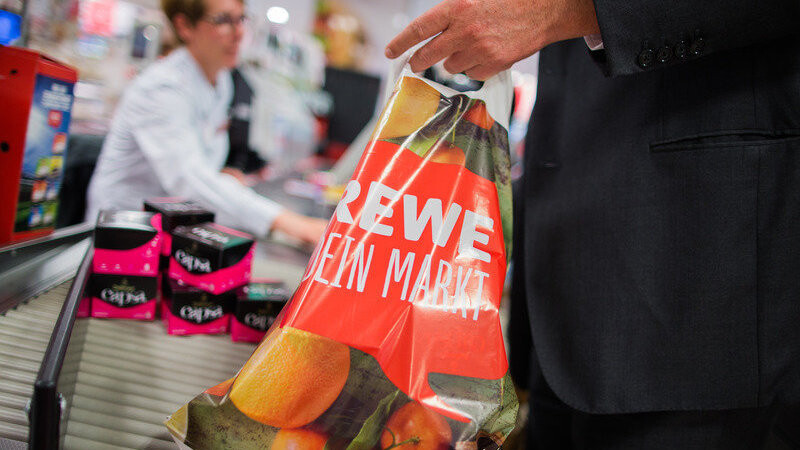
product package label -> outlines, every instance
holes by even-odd
[[[89,281],[88,288],[91,300],[91,316],[101,318],[118,318],[151,320],[155,317],[157,298],[158,276],[136,276],[93,273]]]
[[[219,294],[246,284],[250,277],[254,248],[254,241],[249,235],[214,224],[205,224],[177,227],[172,234],[171,256],[169,262],[169,277],[182,281],[185,285],[195,286],[214,294]]]
[[[174,316],[186,321],[199,325],[205,324],[222,318],[232,310],[232,305],[233,299],[232,295],[214,295],[201,291],[197,290],[192,292],[178,293],[174,293],[170,301],[170,311]]]
[[[266,331],[274,322],[276,318],[286,303],[286,300],[280,301],[239,301],[237,304],[235,317],[238,322],[249,327],[259,331]]]
[[[55,225],[58,203],[58,194],[62,180],[64,160],[73,99],[73,83],[39,74],[36,77],[26,136],[14,231],[19,232],[51,227]]]

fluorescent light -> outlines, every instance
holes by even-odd
[[[284,24],[288,21],[289,17],[289,13],[286,9],[282,7],[275,6],[269,8],[267,12],[267,18],[270,22],[278,24]]]

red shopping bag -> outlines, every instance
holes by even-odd
[[[511,200],[507,130],[510,102],[509,74],[503,73],[487,81],[480,91],[460,93],[414,75],[406,67],[400,72],[370,142],[307,267],[300,286],[255,352],[234,378],[203,393],[173,415],[166,423],[176,440],[194,449],[223,447],[388,449],[393,448],[480,448],[500,445],[516,423],[517,399],[510,380],[498,313],[511,239]]]

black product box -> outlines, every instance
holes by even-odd
[[[236,306],[233,321],[231,327],[231,338],[235,341],[259,342],[264,334],[273,323],[289,299],[290,295],[283,282],[267,280],[253,280],[248,285],[240,287],[236,292]]]
[[[179,226],[173,230],[171,252],[169,266],[169,277],[190,286],[195,286],[214,294],[219,294],[246,284],[250,278],[251,268],[254,251],[254,239],[249,235],[214,223],[206,223],[189,226]]]
[[[171,238],[170,234],[177,226],[192,225],[207,222],[214,222],[215,214],[193,201],[175,197],[160,197],[145,200],[143,207],[145,211],[160,213],[162,216],[162,228],[163,232],[161,256],[161,269],[165,271],[168,267],[168,263],[171,246]]]
[[[236,296],[235,290],[228,291],[217,295],[209,293],[195,287],[189,286],[175,280],[169,280],[164,286],[164,291],[162,297],[162,320],[167,328],[168,334],[175,335],[198,334],[219,334],[228,332],[230,324],[230,316],[233,309]]]
[[[215,214],[193,201],[179,198],[169,197],[164,197],[145,200],[143,210],[162,214],[162,227],[164,232],[172,232],[176,227],[186,225],[192,225],[207,222],[213,222]]]
[[[158,272],[158,262],[161,245],[161,215],[148,212],[136,211],[108,211],[99,212],[94,234],[93,273],[109,273],[140,276],[156,276]]]
[[[157,299],[158,276],[134,276],[114,274],[104,274],[92,273],[87,288],[88,296],[91,300],[91,317],[151,320],[155,318]]]

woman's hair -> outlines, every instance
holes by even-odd
[[[193,24],[197,23],[206,13],[206,0],[161,0],[162,9],[166,15],[170,22],[174,24],[175,16],[182,14]]]
[[[206,13],[206,0],[161,0],[162,9],[167,17],[175,32],[175,39],[182,44],[183,42],[175,27],[175,17],[179,14],[183,14],[192,25],[196,24]],[[239,0],[240,3],[244,4],[244,0]]]

